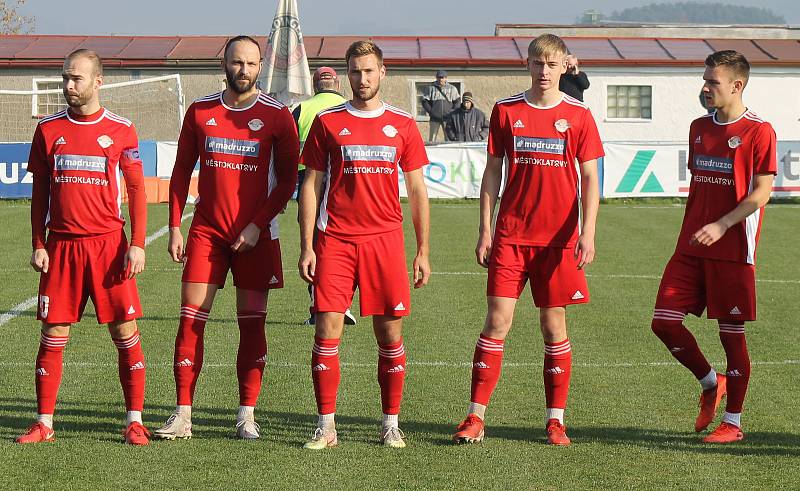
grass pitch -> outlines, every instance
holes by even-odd
[[[341,446],[317,453],[300,449],[317,423],[309,366],[313,331],[302,325],[309,299],[296,271],[298,240],[294,203],[280,219],[287,287],[270,294],[268,321],[270,360],[256,416],[262,427],[262,440],[247,443],[233,438],[237,395],[235,357],[238,333],[231,284],[219,294],[206,330],[205,363],[196,393],[193,440],[155,443],[145,448],[131,448],[120,443],[124,409],[117,377],[116,351],[104,327],[96,324],[91,306],[73,332],[65,353],[65,371],[56,414],[56,443],[20,446],[11,441],[34,420],[34,361],[39,339],[33,308],[0,325],[0,481],[10,488],[208,489],[231,488],[305,489],[310,488],[526,489],[613,488],[800,488],[800,423],[797,418],[800,361],[797,322],[800,317],[800,266],[793,250],[800,227],[800,211],[796,205],[773,205],[768,208],[759,251],[759,321],[747,326],[753,370],[743,421],[746,440],[731,446],[703,446],[693,427],[699,388],[688,371],[676,364],[649,328],[659,277],[673,249],[684,208],[671,204],[604,204],[600,211],[596,262],[588,269],[592,303],[567,310],[574,365],[566,423],[574,445],[559,449],[544,444],[541,368],[543,347],[528,289],[523,293],[506,347],[504,372],[487,413],[487,439],[482,445],[452,446],[450,436],[468,406],[471,355],[485,315],[485,273],[473,260],[479,213],[476,201],[432,205],[432,281],[426,288],[412,292],[412,314],[404,326],[409,365],[401,421],[409,446],[396,452],[377,445],[380,405],[376,376],[376,347],[368,318],[347,329],[341,344],[343,375],[337,418]],[[147,269],[138,282],[146,317],[139,321],[148,368],[145,425],[159,427],[174,409],[172,354],[179,307],[180,269],[167,258],[165,236],[148,246]],[[36,294],[37,276],[29,267],[29,206],[27,202],[0,202],[0,315]],[[725,368],[714,322],[689,317],[688,323],[717,369]],[[150,205],[148,235],[166,224],[166,205]],[[415,242],[406,209],[408,248]]]

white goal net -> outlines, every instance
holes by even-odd
[[[180,75],[176,74],[114,83],[101,85],[100,97],[101,105],[113,112],[132,121],[136,127],[139,140],[177,141],[184,112],[184,97]],[[30,142],[36,126],[40,118],[58,111],[66,107],[59,80],[39,80],[39,86],[48,88],[36,90],[0,90],[0,142]]]

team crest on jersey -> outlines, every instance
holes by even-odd
[[[96,139],[101,148],[105,149],[111,146],[114,142],[110,136],[106,135],[102,135]]]
[[[742,139],[738,136],[732,136],[728,141],[728,146],[733,149],[734,149],[741,145]]]
[[[393,126],[391,125],[387,125],[382,128],[383,133],[388,137],[392,138],[396,136],[398,134],[398,130]]]
[[[264,127],[264,125],[263,121],[257,118],[253,119],[248,122],[248,127],[253,131],[257,131]]]
[[[565,119],[560,119],[555,122],[554,126],[558,132],[564,132],[571,127],[570,123]]]

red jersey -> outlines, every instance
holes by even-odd
[[[714,114],[704,116],[692,121],[689,134],[689,168],[692,175],[683,223],[676,248],[677,252],[694,256],[755,264],[755,255],[764,209],[757,210],[743,221],[734,225],[715,243],[709,247],[689,244],[692,235],[704,226],[718,220],[731,211],[751,192],[755,174],[777,174],[776,134],[771,125],[748,110],[736,120],[728,123],[718,123]]]
[[[574,246],[577,242],[579,221],[579,177],[575,161],[584,162],[602,157],[604,153],[597,127],[590,111],[585,104],[564,94],[557,104],[546,107],[538,107],[529,102],[524,92],[497,102],[492,111],[487,151],[490,155],[500,158],[506,157],[506,179],[496,223],[495,240],[514,244],[565,248]]]
[[[170,209],[169,226],[179,226],[186,201],[192,172],[199,157],[200,165],[198,184],[199,197],[196,202],[193,227],[199,227],[226,242],[233,242],[247,225],[252,222],[263,230],[269,225],[271,239],[278,238],[278,225],[276,217],[291,197],[296,183],[299,154],[299,143],[294,121],[286,106],[261,92],[249,107],[233,108],[225,105],[221,92],[197,100],[187,109],[179,139],[176,160],[170,183]]]
[[[121,189],[123,173],[129,197],[132,235],[130,244],[144,248],[146,221],[146,197],[144,191],[142,163],[139,154],[137,133],[132,122],[103,108],[91,115],[77,115],[66,109],[42,119],[36,128],[29,156],[28,169],[34,176],[31,217],[32,229],[32,244],[34,249],[44,248],[46,228],[55,233],[76,237],[98,235],[120,230],[126,224],[121,209],[122,194]]]
[[[308,168],[326,173],[326,183],[316,226],[322,231],[347,240],[358,240],[395,230],[402,226],[402,212],[399,200],[398,166],[405,172],[416,170],[429,163],[422,138],[412,115],[387,104],[375,111],[359,111],[347,102],[319,113],[313,123],[304,146],[302,161]]]

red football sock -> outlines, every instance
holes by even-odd
[[[174,365],[174,376],[176,384],[177,405],[192,405],[194,393],[203,362],[203,355],[204,349],[203,340],[204,328],[209,316],[209,311],[189,304],[182,304],[179,326],[175,342]]]
[[[244,311],[237,314],[238,323],[240,334],[239,345],[237,357],[237,375],[239,386],[240,406],[255,406],[261,390],[263,374],[267,356],[267,344],[265,328],[266,311]]]
[[[544,352],[544,362],[543,373],[545,392],[546,408],[550,408],[565,409],[569,390],[572,358],[570,341],[566,339],[562,341],[554,343],[545,343]]]
[[[744,323],[735,321],[719,321],[720,332],[719,336],[725,351],[727,360],[726,376],[727,380],[727,392],[726,413],[741,413],[749,382],[751,370],[751,365],[745,336]]]
[[[483,405],[484,406],[488,405],[490,398],[498,382],[502,371],[502,361],[504,349],[504,340],[492,339],[481,334],[475,348],[473,360],[471,391],[471,402]]]
[[[392,344],[378,345],[378,381],[380,386],[382,410],[384,414],[393,415],[399,414],[400,407],[403,394],[403,390],[406,368],[406,355],[402,340]]]
[[[673,357],[692,372],[695,378],[699,380],[708,375],[712,368],[701,351],[693,335],[682,323],[685,313],[663,309],[656,309],[651,325],[651,329],[668,348]]]
[[[315,336],[315,342],[312,349],[311,364],[313,386],[319,414],[331,414],[336,412],[336,399],[341,376],[338,348],[340,339],[323,339]]]
[[[69,338],[68,336],[50,336],[42,334],[40,338],[40,345],[36,361],[35,379],[38,411],[39,414],[54,414],[57,396],[62,377],[63,365],[63,352]]]
[[[119,376],[125,400],[126,411],[142,411],[143,407],[145,386],[146,371],[144,361],[144,356],[141,344],[139,331],[138,330],[131,336],[124,339],[113,339],[115,345],[118,351],[118,362]]]

